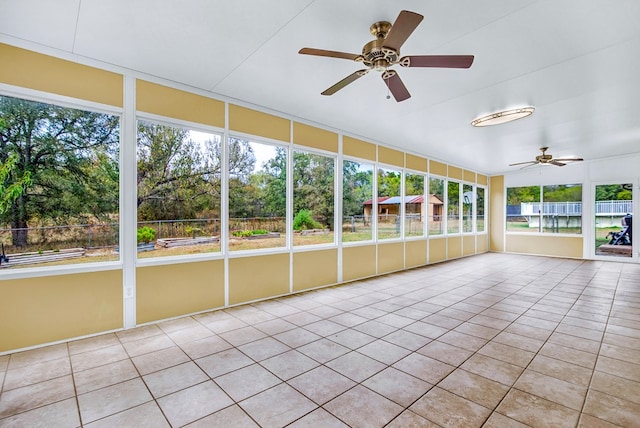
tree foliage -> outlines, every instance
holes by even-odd
[[[1,221],[11,224],[13,246],[26,246],[28,237],[28,228],[31,223],[64,224],[70,221],[86,221],[91,216],[102,219],[117,211],[119,189],[118,165],[119,117],[9,97],[0,96],[0,163],[5,164],[13,154],[17,157],[5,185],[24,183],[23,191],[0,216]],[[24,181],[26,176],[30,178],[29,185]]]
[[[363,215],[364,209],[364,202],[372,199],[373,195],[373,168],[369,165],[364,166],[357,162],[345,160],[343,163],[343,215],[348,216]]]

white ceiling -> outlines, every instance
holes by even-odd
[[[492,175],[515,169],[506,165],[535,157],[540,146],[548,146],[555,157],[580,156],[588,160],[640,152],[640,0],[451,0],[447,1],[331,0],[182,0],[0,0],[0,41],[88,62],[98,61],[144,73],[343,131],[347,134],[402,149]],[[370,40],[369,26],[380,19],[393,22],[402,8],[422,14],[425,18],[401,49],[403,55],[438,54],[475,54],[475,61],[471,69],[411,69],[396,67],[413,98],[400,103],[386,99],[388,89],[374,71],[332,96],[323,96],[319,93],[362,66],[348,60],[300,55],[299,48],[311,47],[359,54],[363,45]],[[537,111],[529,118],[494,127],[473,128],[469,122],[480,115],[523,105],[533,105]]]

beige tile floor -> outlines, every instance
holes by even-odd
[[[640,427],[640,265],[498,254],[486,254],[288,297],[173,320],[0,357],[0,427],[181,427],[385,427]]]

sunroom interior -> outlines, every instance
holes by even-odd
[[[21,251],[11,211],[1,212],[4,260],[0,261],[0,359],[43,347],[229,309],[343,285],[359,287],[365,280],[415,274],[424,267],[441,267],[494,253],[553,263],[591,261],[637,268],[640,260],[638,228],[628,228],[628,242],[609,246],[609,240],[624,228],[624,218],[640,211],[640,55],[640,5],[633,1],[603,2],[497,0],[481,4],[472,0],[440,4],[411,1],[398,5],[391,2],[286,1],[276,5],[259,2],[102,2],[75,0],[0,2],[0,92],[4,131],[9,128],[8,105],[18,101],[115,118],[115,191],[101,196],[113,198],[111,211],[98,221],[112,225],[111,239],[96,257],[89,242],[81,256],[53,262],[14,264],[23,255],[64,251],[41,243]],[[343,59],[300,55],[303,46],[357,53],[370,38],[369,25],[382,20],[393,22],[403,8],[425,16],[403,46],[403,53],[421,55],[474,55],[470,69],[396,68],[412,97],[398,103],[375,70],[329,97],[320,92],[361,67]],[[143,164],[152,152],[144,139],[175,131],[193,142],[218,168],[216,182],[208,182],[206,207],[180,215],[185,200],[200,198],[183,185],[180,204],[166,202],[178,193],[154,196],[144,183]],[[536,108],[532,116],[494,126],[473,127],[471,121],[484,115],[529,106]],[[555,158],[584,158],[561,166],[541,164],[509,165],[533,160],[545,146]],[[158,235],[153,251],[139,252],[136,234],[145,226]],[[245,181],[232,163],[247,153],[252,163]],[[33,240],[46,223],[40,212],[28,222]],[[312,216],[311,226],[297,228],[303,211]],[[313,176],[305,182],[296,168],[304,163]],[[616,211],[599,211],[602,203],[624,206]],[[323,204],[312,205],[304,194],[324,198]],[[191,246],[173,247],[181,239],[197,239]],[[158,206],[174,209],[169,215],[153,213]],[[3,135],[2,162],[11,151]],[[278,193],[258,193],[279,184]],[[638,312],[638,294],[628,304]],[[368,177],[365,185],[356,186],[357,178]],[[172,235],[165,228],[181,229]]]

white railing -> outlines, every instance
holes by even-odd
[[[547,202],[542,204],[537,202],[533,203],[521,203],[521,216],[535,216],[539,214],[542,206],[542,214],[547,215],[555,215],[578,216],[582,214],[582,202]],[[595,206],[595,215],[623,215],[628,213],[632,213],[633,209],[631,200],[615,200],[611,201],[596,201]]]

